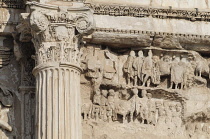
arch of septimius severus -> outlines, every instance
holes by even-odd
[[[77,0],[36,0],[32,1],[20,0],[0,0],[0,139],[156,139],[210,139],[210,0]]]

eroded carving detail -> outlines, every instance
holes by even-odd
[[[188,104],[189,95],[184,94],[190,92],[193,88],[202,87],[207,88],[207,81],[209,78],[209,66],[204,67],[201,61],[207,65],[209,65],[209,61],[196,52],[176,49],[162,49],[153,47],[134,49],[123,53],[111,51],[109,48],[93,46],[88,46],[83,48],[83,52],[81,66],[83,69],[84,81],[90,82],[90,91],[83,90],[83,94],[88,93],[90,98],[84,98],[89,100],[92,102],[84,103],[82,109],[84,109],[82,115],[84,120],[83,123],[89,124],[93,123],[106,124],[106,128],[110,126],[121,126],[125,125],[133,128],[142,127],[150,133],[157,129],[157,133],[166,134],[171,137],[188,136],[188,131],[186,123],[187,113],[190,104]],[[107,66],[112,67],[113,74],[111,74],[113,78],[107,78],[103,76],[106,71]],[[204,131],[207,131],[207,126],[204,126]],[[112,58],[112,62],[108,61]],[[201,73],[202,76],[198,75]]]
[[[11,133],[13,129],[12,125],[8,124],[10,123],[7,123],[11,121],[8,121],[8,117],[7,112],[8,114],[9,110],[13,105],[13,93],[5,87],[4,88],[1,84],[0,89],[1,87],[0,92],[0,103],[1,101],[0,108],[0,126],[1,130],[0,132],[0,136],[2,137],[6,136],[2,133],[5,132],[9,132]]]
[[[194,21],[209,21],[210,15],[210,13],[207,11],[199,11],[198,8],[186,10],[181,9],[177,9],[173,8],[170,6],[167,8],[155,8],[144,6],[135,6],[111,5],[88,3],[86,5],[94,10],[94,14],[102,15],[119,16],[128,16],[141,18],[150,16],[154,18],[158,18],[163,19],[167,18],[184,19]]]

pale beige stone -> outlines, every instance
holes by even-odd
[[[210,86],[209,82],[210,74],[210,33],[209,0],[85,0],[65,0],[39,0],[28,2],[24,8],[24,2],[17,3],[10,1],[0,2],[0,107],[0,139],[9,139],[13,138],[20,139],[141,139],[154,138],[169,139],[210,138]]]

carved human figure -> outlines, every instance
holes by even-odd
[[[128,57],[126,62],[125,63],[123,67],[123,70],[125,74],[128,86],[129,85],[131,85],[131,81],[134,81],[134,72],[133,65],[135,57],[135,52],[133,51],[131,51]]]
[[[158,118],[157,119],[158,125],[165,125],[166,115],[166,111],[162,103],[160,102],[156,102],[156,105],[158,113]]]
[[[95,95],[94,93],[93,99],[92,114],[92,118],[96,119],[97,121],[99,119],[100,113],[101,98],[101,93],[99,88],[95,88],[94,91]]]
[[[112,89],[110,89],[108,95],[108,100],[107,100],[108,102],[108,106],[112,109],[112,113],[113,119],[116,119],[115,108],[115,91]]]
[[[107,90],[102,90],[102,92],[100,104],[101,108],[100,106],[101,110],[100,108],[100,114],[101,120],[102,118],[105,122],[107,119],[107,117],[106,110],[107,112],[106,108],[108,104],[108,98],[107,100],[108,92]]]
[[[188,134],[188,135],[191,139],[193,135],[194,135],[195,131],[195,124],[190,122],[191,123],[187,123],[186,126],[186,130]]]
[[[199,58],[197,58],[196,61],[195,76],[197,76],[201,77],[204,65],[203,67],[203,61]]]
[[[142,98],[140,98],[140,108],[139,112],[140,110],[140,115],[141,123],[143,124],[147,122],[148,118],[148,112],[149,114],[148,109],[147,101],[148,101],[147,95],[146,97],[147,91],[146,90],[142,90],[141,94]]]
[[[181,89],[184,88],[188,87],[187,86],[188,79],[190,75],[191,70],[190,72],[190,66],[191,66],[186,57],[182,57],[180,63],[179,61],[179,65],[182,67],[183,77],[183,82],[181,84]]]
[[[98,105],[102,104],[101,103],[101,94],[100,89],[95,89],[94,93],[95,91],[95,93],[93,97],[93,104]]]
[[[142,85],[143,81],[142,70],[142,68],[144,60],[143,52],[141,51],[138,52],[138,57],[136,57],[133,64],[134,72],[134,86],[138,85]]]
[[[151,79],[153,84],[157,85],[160,84],[160,71],[159,62],[160,60],[158,56],[154,56],[152,57],[153,63],[152,74],[152,78]]]
[[[184,80],[184,75],[185,69],[182,62],[180,62],[180,57],[175,57],[172,64],[171,71],[171,83],[170,88],[172,89],[174,84],[175,87],[173,88],[178,89],[178,85],[180,85],[181,90],[182,89]]]
[[[101,95],[102,93],[101,98],[101,106],[107,106],[108,104],[108,100],[107,99],[108,95],[108,91],[106,90],[102,90],[102,91]]]
[[[92,112],[92,118],[96,120],[97,122],[99,120],[100,112],[100,106],[98,105],[93,105]]]
[[[147,120],[148,124],[150,124],[155,125],[156,123],[156,107],[155,102],[152,98],[152,94],[151,93],[147,93],[146,95],[148,99],[147,101],[148,111],[148,122]]]
[[[164,105],[166,113],[166,121],[165,121],[168,126],[170,126],[172,121],[172,115],[173,105],[171,104],[168,103],[170,102],[164,102]]]
[[[130,95],[127,91],[126,89],[122,89],[120,92],[120,99],[123,100],[128,100],[130,96]]]
[[[106,108],[106,113],[108,122],[111,122],[112,121],[113,111],[111,107],[110,106],[109,104]]]
[[[102,81],[102,70],[103,72],[101,61],[100,61],[98,56],[96,55],[88,55],[87,57],[88,59],[86,61],[87,67],[87,71],[85,75],[85,76],[90,78],[93,85],[99,88],[100,84]]]
[[[171,65],[171,57],[169,55],[165,55],[165,57],[164,55],[158,63],[159,65],[160,74],[163,75],[170,75]]]
[[[147,85],[145,86],[149,87],[150,86],[151,80],[152,75],[153,63],[152,57],[153,55],[151,50],[149,50],[148,55],[145,59],[142,66],[143,81],[142,87],[143,86]]]
[[[175,105],[175,109],[177,110],[173,111],[172,116],[172,122],[175,126],[176,128],[180,128],[182,123],[181,115],[182,109],[181,104],[179,103]]]
[[[106,83],[112,82],[114,78],[116,73],[117,73],[118,65],[117,61],[118,59],[117,54],[115,54],[112,52],[107,48],[104,52],[104,56],[106,57],[104,62],[103,75],[103,82],[108,82]]]
[[[202,131],[202,124],[198,122],[198,123],[195,124],[195,132],[196,134],[200,134]]]
[[[130,114],[131,119],[132,123],[134,120],[134,116],[133,116],[135,111],[135,113],[138,113],[138,109],[139,110],[138,108],[140,107],[140,100],[138,96],[138,90],[139,89],[135,88],[133,90],[132,88],[133,97],[129,100],[131,103],[131,108],[132,110]]]
[[[2,106],[0,103],[0,126],[1,128],[11,132],[12,131],[12,127],[6,122],[1,118],[3,118],[2,114],[3,114]]]
[[[81,108],[83,115],[84,113],[84,119],[85,121],[89,119],[90,119],[91,114],[92,110],[92,102],[90,103],[84,103],[82,106],[82,110]]]

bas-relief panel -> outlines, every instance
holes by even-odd
[[[209,91],[209,59],[203,57],[198,53],[194,51],[190,51],[174,49],[161,49],[153,47],[141,48],[133,50],[115,50],[108,47],[103,47],[88,45],[82,49],[83,53],[81,60],[81,65],[83,72],[81,79],[81,91],[83,104],[82,107],[83,129],[83,139],[102,139],[106,138],[115,139],[125,139],[129,138],[133,139],[141,137],[148,138],[160,137],[165,138],[194,138],[201,134],[205,138],[209,137],[210,124],[209,109],[210,105],[209,100],[210,96]],[[193,132],[189,128],[196,128]],[[200,114],[201,110],[204,114]]]
[[[20,71],[18,63],[17,63],[13,54],[13,39],[9,37],[0,37],[0,89],[0,138],[3,139],[11,139],[20,137],[21,130],[19,129],[20,123],[19,124],[20,118],[20,113],[16,110],[19,109],[20,111],[20,103],[21,99],[18,90],[20,83]]]

